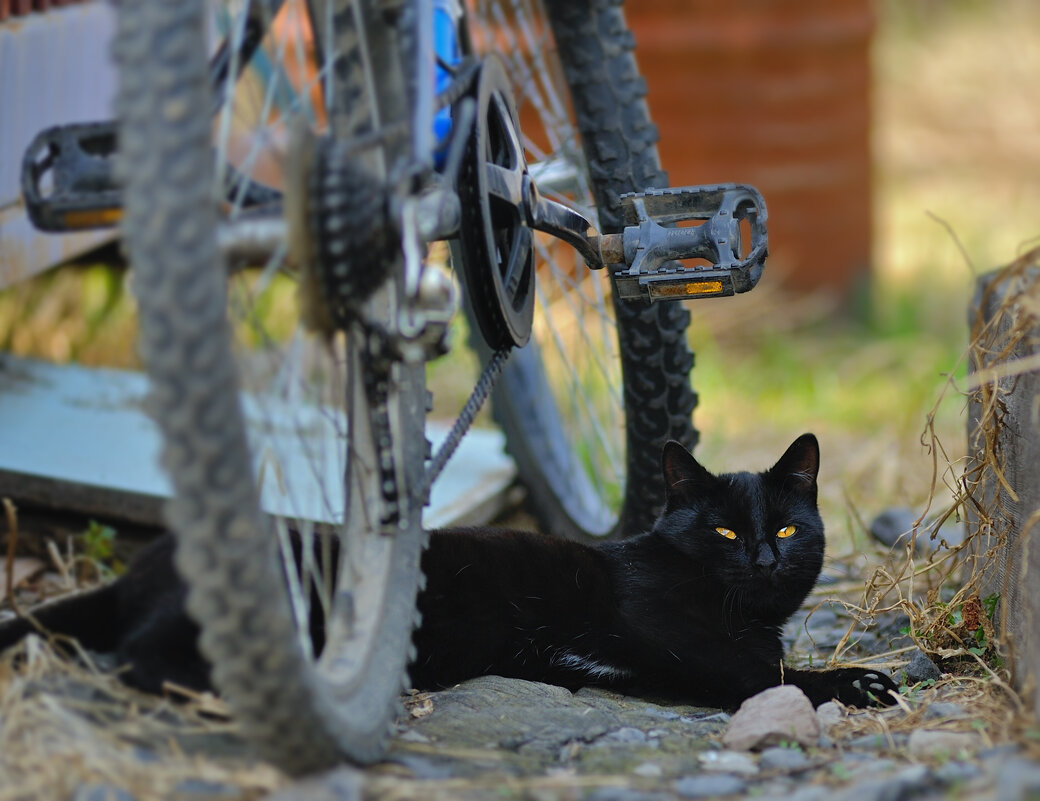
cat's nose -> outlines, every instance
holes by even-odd
[[[771,574],[776,567],[777,563],[776,555],[770,547],[768,543],[761,543],[753,562],[753,566],[757,571],[767,574]]]

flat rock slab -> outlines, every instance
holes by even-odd
[[[519,776],[553,768],[591,775],[609,767],[612,772],[629,773],[648,763],[655,765],[655,775],[677,777],[690,770],[698,770],[698,755],[723,728],[728,718],[716,709],[688,706],[666,706],[601,690],[583,689],[575,693],[547,684],[490,676],[468,681],[452,689],[413,696],[407,705],[410,714],[401,721],[391,759],[430,777],[474,775],[492,767]]]

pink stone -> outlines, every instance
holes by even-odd
[[[818,720],[811,702],[801,690],[793,686],[787,685],[768,689],[744,701],[739,709],[733,716],[722,740],[725,747],[736,750],[753,750],[786,743],[796,743],[804,747],[810,747],[818,744],[820,729]]]

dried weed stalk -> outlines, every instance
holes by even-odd
[[[1024,537],[1040,518],[1040,509],[1021,522],[1015,531],[1004,507],[1020,500],[1008,475],[1000,434],[1008,415],[1008,397],[1020,375],[1040,369],[1040,354],[1023,356],[1040,345],[1040,246],[1021,255],[984,285],[976,304],[979,312],[971,322],[971,342],[965,354],[971,369],[963,387],[951,375],[927,419],[921,442],[932,458],[931,497],[898,549],[867,578],[859,603],[831,598],[852,611],[855,619],[830,658],[832,662],[852,664],[844,658],[856,630],[889,613],[904,613],[913,642],[947,667],[956,662],[955,676],[918,690],[916,701],[955,697],[956,702],[973,710],[970,717],[940,722],[939,728],[981,731],[986,740],[1016,739],[1035,745],[1031,707],[1012,675],[1014,641],[1007,636],[1006,614],[994,614],[998,602],[1007,595],[1009,544],[1017,537]],[[953,391],[965,396],[970,410],[969,459],[952,460],[935,433],[934,420],[941,397]],[[895,730],[908,731],[921,725],[925,704],[902,704],[903,712],[859,714],[849,718],[848,732],[886,735]],[[947,520],[966,523],[966,536],[962,542],[946,542],[939,529]],[[902,666],[907,649],[903,648],[865,660],[882,667]]]

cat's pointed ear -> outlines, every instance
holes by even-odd
[[[769,471],[772,475],[782,478],[785,482],[790,482],[789,486],[802,491],[810,491],[815,494],[820,457],[818,440],[812,433],[806,433],[796,439],[779,460]]]
[[[711,473],[698,463],[691,453],[677,441],[671,440],[665,444],[662,455],[662,468],[669,501],[675,498],[687,496],[692,493],[698,493],[706,483],[711,482],[714,478]]]

